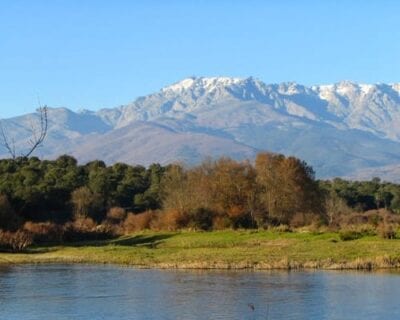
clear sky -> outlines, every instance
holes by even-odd
[[[137,97],[157,91],[164,86],[190,76],[229,76],[242,77],[253,76],[267,83],[294,81],[307,85],[329,83],[347,80],[370,83],[381,82],[400,82],[400,1],[380,0],[305,1],[297,0],[258,0],[181,1],[63,0],[0,0],[0,117],[8,117],[32,111],[37,107],[37,96],[45,104],[55,107],[62,106],[75,110],[82,108],[95,110],[104,107],[113,107],[132,101]]]

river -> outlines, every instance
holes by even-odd
[[[51,319],[110,319],[114,320],[131,319],[139,320],[156,319],[186,320],[205,319],[305,319],[335,319],[339,320],[350,319],[400,319],[400,273],[380,273],[332,271],[274,271],[270,272],[218,271],[144,270],[115,266],[91,265],[20,265],[20,266],[0,266],[0,319],[36,320]]]

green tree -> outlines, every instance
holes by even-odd
[[[77,189],[72,192],[71,201],[73,205],[75,218],[85,218],[89,217],[97,220],[101,219],[101,213],[103,209],[103,202],[100,195],[93,192],[87,187],[84,186]]]

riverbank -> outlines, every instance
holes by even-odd
[[[130,265],[140,268],[218,269],[365,269],[400,268],[400,240],[389,240],[380,238],[376,236],[366,236],[359,239],[344,242],[337,233],[323,233],[319,234],[290,232],[256,231],[234,231],[186,232],[143,232],[121,237],[113,240],[84,242],[70,244],[41,246],[29,248],[25,253],[0,253],[0,264],[47,263],[93,263]]]

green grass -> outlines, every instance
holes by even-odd
[[[282,268],[286,269],[297,268],[358,269],[391,268],[400,267],[400,240],[387,240],[372,236],[366,236],[359,239],[348,241],[342,241],[337,233],[324,233],[320,234],[304,233],[281,233],[269,231],[230,231],[200,232],[143,232],[121,237],[113,240],[85,242],[53,246],[32,247],[25,253],[18,254],[0,253],[0,264],[21,263],[109,263],[131,265],[139,267],[172,268],[240,268],[265,269]]]

